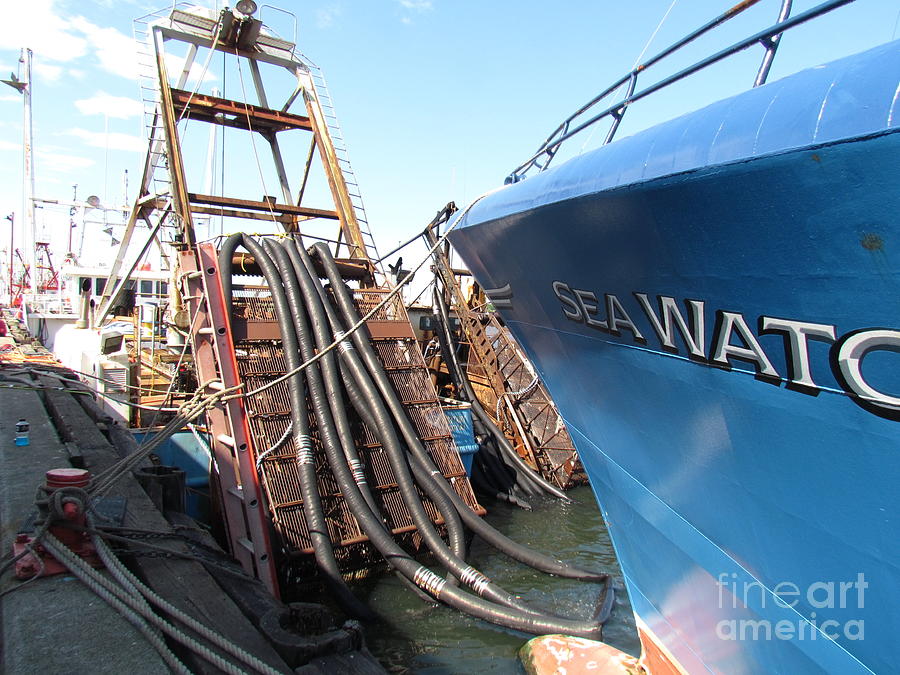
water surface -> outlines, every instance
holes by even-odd
[[[426,604],[392,576],[383,576],[366,588],[370,605],[387,618],[381,625],[367,628],[369,649],[390,672],[434,675],[456,673],[524,673],[516,653],[530,636],[483,622],[442,606]],[[604,629],[603,641],[636,656],[640,649],[631,609],[607,530],[590,488],[582,487],[568,492],[574,503],[566,504],[553,500],[532,500],[534,510],[529,512],[500,503],[485,504],[489,511],[487,518],[493,526],[517,541],[584,568],[613,573],[616,601],[612,616]],[[509,591],[520,596],[528,603],[562,616],[585,619],[593,615],[601,590],[600,584],[563,579],[536,572],[498,553],[476,538],[468,561]]]

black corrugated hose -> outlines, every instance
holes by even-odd
[[[424,448],[412,424],[406,414],[365,333],[357,331],[350,336],[359,353],[365,358],[375,381],[395,419],[409,450],[435,477],[442,490],[451,498],[467,526],[488,543],[508,556],[536,569],[563,577],[587,580],[602,581],[608,578],[607,574],[579,569],[528,548],[514,541],[495,529],[475,514],[448,483]],[[353,325],[358,319],[349,290],[345,286],[328,247],[321,243],[313,245],[313,251],[319,259],[329,280],[338,307],[349,325]]]
[[[332,544],[318,491],[303,379],[303,373],[298,372],[287,380],[291,406],[294,445],[297,449],[298,469],[304,511],[317,564],[327,584],[344,610],[351,616],[370,620],[375,616],[368,607],[354,596],[344,581],[335,558]],[[287,300],[278,269],[260,244],[249,236],[239,233],[227,238],[222,251],[229,251],[225,269],[231,271],[231,255],[239,243],[245,247],[255,258],[270,289],[281,334],[287,371],[295,370],[301,363],[299,346]],[[229,282],[227,300],[231,299],[231,286]],[[230,278],[230,274],[223,274],[222,279]],[[220,253],[220,263],[224,254]]]
[[[403,499],[419,532],[429,549],[452,575],[473,588],[480,595],[494,602],[530,613],[535,612],[464,562],[465,541],[459,514],[454,504],[441,489],[433,475],[407,454],[397,434],[390,414],[365,365],[347,342],[340,350],[341,363],[347,374],[347,387],[351,402],[383,446],[394,473]],[[449,550],[438,534],[418,495],[416,484],[436,505],[451,532],[459,531],[457,537],[451,536],[451,543],[456,539],[453,551]],[[295,251],[302,260],[306,252],[295,246]],[[321,305],[326,316],[328,312],[327,305]],[[338,321],[332,310],[331,321]],[[340,325],[333,325],[340,331]]]
[[[612,605],[612,590],[607,575],[578,570],[516,544],[489,526],[466,505],[427,455],[366,335],[358,331],[342,343],[337,360],[330,354],[305,371],[306,383],[322,447],[347,503],[372,543],[396,571],[429,596],[476,617],[531,634],[558,632],[598,639]],[[267,241],[265,248],[249,237],[241,234],[228,237],[220,252],[223,286],[231,300],[231,260],[237,245],[243,245],[257,261],[271,291],[280,328],[287,370],[292,371],[329,343],[331,335],[358,320],[352,301],[327,247],[315,249],[330,279],[338,313],[319,283],[307,251],[289,239],[280,246]],[[531,610],[464,562],[464,537],[460,518],[477,534],[515,559],[562,576],[605,581],[606,593],[597,615],[591,621],[573,621]],[[448,570],[489,600],[468,594],[422,566],[400,548],[383,522],[362,473],[338,379],[342,377],[351,403],[387,451],[402,494],[429,549]],[[372,614],[346,587],[337,568],[317,489],[302,372],[288,379],[304,507],[318,565],[346,611],[359,617]],[[447,525],[451,548],[441,539],[423,506],[416,484],[436,505]],[[406,449],[397,434],[397,427],[406,443]]]

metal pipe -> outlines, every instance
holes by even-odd
[[[764,84],[767,78],[783,33],[779,33],[761,42],[766,46],[766,52],[753,85],[755,87]],[[788,17],[790,13],[792,4],[792,0],[783,0],[777,23],[783,23]]]
[[[79,279],[79,317],[76,321],[75,328],[80,329],[84,329],[88,327],[90,320],[91,283],[92,279],[83,277]]]
[[[643,71],[708,30],[729,19],[753,3],[746,0],[661,52],[620,79],[582,106],[552,133],[537,151],[527,160],[514,169],[508,177],[507,182],[518,182],[543,154],[552,156],[563,142],[612,113],[713,64],[758,43],[766,44],[772,38],[795,26],[834,10],[856,0],[830,0],[793,17],[782,20],[785,10],[783,4],[776,24],[699,61],[631,96],[618,101],[574,128],[568,128],[572,121],[618,88],[631,77],[633,72]],[[542,168],[546,168],[548,161]]]
[[[9,261],[9,304],[12,305],[13,299],[14,267],[14,228],[15,214],[13,213],[7,216],[7,218],[10,222],[10,238]]]

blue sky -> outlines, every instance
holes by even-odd
[[[507,173],[527,157],[564,116],[633,66],[658,27],[645,55],[651,55],[727,8],[733,1],[667,0],[568,2],[437,0],[339,0],[320,2],[290,0],[279,5],[298,14],[300,50],[321,66],[326,74],[375,235],[383,252],[422,227],[449,200],[461,205],[502,182]],[[34,50],[34,113],[37,195],[47,198],[70,199],[77,183],[79,199],[95,193],[107,203],[123,203],[123,172],[128,169],[133,199],[146,148],[133,57],[132,20],[161,5],[140,0],[28,0],[4,8],[5,19],[0,30],[0,75],[15,71],[21,46]],[[827,18],[786,35],[769,80],[897,37],[900,4],[894,0],[860,0]],[[621,136],[745,89],[752,81],[762,51],[755,48],[658,98],[632,107],[620,132]],[[20,213],[22,100],[11,87],[0,88],[0,214]],[[764,0],[740,18],[658,72],[660,76],[698,57],[701,51],[720,48],[774,21],[778,0]],[[294,26],[283,17],[269,12],[274,30],[289,38]],[[575,139],[572,150],[590,149],[605,133],[598,130],[590,140]],[[202,138],[195,133],[191,162],[202,161]],[[220,80],[210,79],[199,87],[225,86],[225,96],[238,94]],[[794,14],[817,4],[814,0],[794,0]],[[643,83],[656,79],[651,70]],[[8,240],[0,233],[0,249]]]

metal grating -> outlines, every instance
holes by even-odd
[[[469,345],[466,372],[480,402],[514,445],[518,454],[547,480],[564,489],[588,482],[587,478],[570,437],[546,389],[509,333],[499,322],[495,313],[476,311],[462,292],[458,278],[445,251],[435,246],[435,271],[440,277],[461,325],[464,338]],[[430,228],[426,233],[431,244],[437,244],[437,234]],[[455,207],[444,213],[451,214]]]
[[[399,294],[398,294],[369,319],[374,322],[395,322],[408,324],[409,320]],[[384,298],[388,291],[373,289],[355,291],[355,303],[358,311],[361,316],[366,314],[379,304]],[[379,349],[378,344],[375,349]]]
[[[529,442],[531,453],[542,474],[558,486],[564,488],[587,482],[587,478],[565,425],[541,380],[535,381],[535,373],[506,327],[500,326],[494,315],[488,315],[487,323],[480,337],[487,343],[482,346],[482,352],[486,346],[493,358],[493,366],[505,382],[507,392],[520,393],[506,396],[499,406],[500,417],[508,428],[515,428],[516,423],[521,424]],[[497,397],[495,392],[491,402],[490,414],[496,415],[498,410]],[[509,409],[510,405],[517,411],[516,420],[511,417]],[[484,325],[482,318],[475,318],[473,322]],[[470,361],[469,367],[471,371],[475,364]],[[484,368],[479,364],[480,373]]]
[[[379,327],[373,344],[430,455],[464,501],[478,513],[484,514],[473,493],[420,353],[414,339],[404,337],[410,333],[409,320],[401,302],[388,305],[370,321]],[[261,468],[262,484],[274,528],[284,553],[286,577],[300,582],[314,572],[310,539],[304,514],[295,459],[296,448],[293,439],[288,439],[282,446],[263,460]],[[318,486],[337,560],[344,574],[357,575],[381,560],[348,508],[320,447],[315,420],[311,419],[311,432],[316,450]],[[401,498],[394,474],[385,452],[370,429],[359,419],[354,418],[355,440],[370,485],[385,522],[403,546],[412,551],[417,550],[420,542],[408,510]],[[280,383],[246,400],[245,406],[253,447],[257,456],[276,443],[291,423],[287,383]],[[281,342],[276,339],[245,339],[235,343],[235,355],[241,380],[250,391],[274,379],[286,372]],[[250,323],[275,321],[273,304],[266,291],[234,298],[234,316]],[[367,312],[384,297],[385,291],[367,289],[354,292],[360,312]],[[440,526],[444,520],[432,502],[422,495],[422,502],[434,522]]]
[[[242,297],[235,297],[233,304],[233,316],[241,318],[250,321],[258,321],[273,322],[277,321],[274,309],[274,304],[269,296],[246,295]]]

